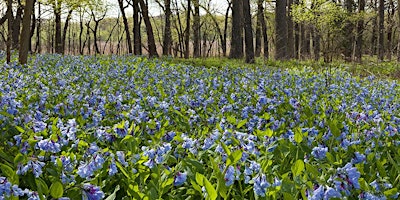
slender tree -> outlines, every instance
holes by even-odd
[[[276,26],[275,37],[276,35],[275,49],[276,53],[275,54],[275,59],[278,60],[286,60],[287,58],[287,25],[286,4],[286,0],[277,0],[276,2],[275,15],[275,22]]]
[[[171,0],[164,0],[165,12],[165,25],[164,29],[163,46],[163,55],[170,55],[171,53],[172,38],[171,27],[171,14],[172,16],[171,7]]]
[[[132,47],[131,36],[129,27],[128,20],[126,16],[125,10],[127,7],[128,6],[124,6],[124,0],[118,0],[119,9],[120,9],[123,21],[125,31],[127,46],[128,44],[128,53],[131,54],[132,54]]]
[[[30,41],[31,18],[33,9],[33,6],[34,0],[26,0],[26,5],[25,3],[24,10],[23,23],[21,36],[19,54],[19,63],[22,64],[22,65],[27,63],[27,62]]]
[[[6,62],[9,63],[11,62],[11,54],[12,36],[12,24],[13,20],[12,7],[12,0],[7,0],[7,9],[6,13],[8,24],[8,32],[6,48]]]
[[[356,40],[355,57],[355,61],[361,63],[362,61],[362,52],[363,40],[364,22],[363,17],[361,17],[357,23],[357,36]],[[358,10],[359,14],[363,15],[365,8],[365,0],[358,0]]]
[[[384,59],[384,51],[385,53],[384,44],[384,5],[385,1],[383,0],[379,0],[379,22],[378,20],[379,25],[378,50],[378,59],[379,61],[383,61]]]
[[[235,59],[244,57],[243,56],[243,21],[242,23],[243,15],[243,1],[241,0],[232,0],[232,29],[231,34],[232,32],[231,41],[231,48],[229,57]]]
[[[254,57],[254,49],[253,38],[252,23],[252,19],[250,11],[250,4],[249,0],[244,0],[243,3],[243,12],[244,22],[245,42],[245,62],[248,63],[253,63],[255,62]]]
[[[142,47],[141,36],[140,25],[139,12],[140,14],[139,0],[133,0],[133,5],[132,3],[133,11],[133,26],[134,44],[134,54],[137,55],[141,55],[142,53]]]
[[[200,49],[200,11],[199,0],[193,0],[194,7],[193,26],[193,35],[194,33],[193,39],[194,57],[200,57],[201,54]]]
[[[263,13],[263,0],[257,0],[257,15],[256,28],[256,32],[255,53],[255,57],[259,57],[261,53],[261,52],[262,44],[261,46],[262,40],[261,42],[262,34],[262,26],[261,21],[264,16]]]
[[[189,58],[189,54],[190,50],[189,46],[190,42],[190,25],[191,7],[191,0],[187,0],[187,10],[186,21],[185,38],[184,40],[185,46],[184,58]]]
[[[354,26],[350,19],[351,16],[353,12],[353,8],[354,2],[353,0],[345,0],[345,2],[344,2],[347,13],[347,18],[348,18],[345,22],[345,26],[343,32],[344,33],[343,38],[344,38],[343,45],[343,52],[345,61],[349,62],[352,60],[353,46],[353,32]]]
[[[393,38],[393,30],[394,22],[393,22],[395,14],[395,8],[393,0],[389,0],[388,8],[387,23],[387,48],[386,46],[387,52],[387,57],[390,62],[392,58]]]
[[[153,30],[150,20],[148,12],[148,6],[149,5],[145,4],[144,0],[139,0],[141,11],[142,9],[142,14],[143,18],[146,28],[147,38],[148,42],[149,56],[152,57],[158,57],[158,53],[157,52],[156,47]]]
[[[397,53],[397,61],[400,62],[400,31],[397,31],[398,35]],[[397,5],[398,21],[398,30],[400,30],[400,0],[397,0]]]
[[[288,34],[287,43],[287,48],[288,58],[292,59],[293,57],[294,59],[294,51],[295,53],[294,44],[294,24],[292,18],[290,14],[292,9],[293,1],[294,0],[288,0],[288,7],[289,15],[287,19],[287,36]]]

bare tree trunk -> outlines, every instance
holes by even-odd
[[[347,62],[351,62],[352,61],[353,45],[353,31],[354,27],[352,22],[350,20],[346,20],[345,22],[345,26],[343,31],[344,37],[343,48],[344,46],[343,52],[345,61]],[[347,13],[348,17],[349,16],[353,13],[353,0],[345,0],[345,6]]]
[[[79,35],[79,51],[82,56],[84,52],[84,45],[82,41],[83,29],[84,29],[83,22],[83,14],[81,10],[80,12],[80,19],[79,24],[80,28]]]
[[[31,17],[33,9],[33,0],[26,0],[24,11],[22,31],[20,43],[19,56],[19,63],[22,65],[26,64],[28,56],[30,40],[31,18]]]
[[[243,57],[243,8],[243,4],[242,0],[232,0],[232,27],[231,46],[229,58],[239,59]]]
[[[139,11],[140,13],[139,4],[139,0],[133,0],[133,22],[134,20],[133,24],[134,42],[134,54],[137,55],[142,55],[142,50],[141,37],[140,28]]]
[[[379,36],[378,53],[378,59],[379,61],[383,61],[384,59],[384,24],[384,0],[379,0]]]
[[[171,53],[172,36],[171,31],[171,14],[172,16],[171,7],[171,0],[164,0],[165,8],[165,25],[164,29],[163,46],[163,55],[170,55]]]
[[[355,58],[356,62],[360,63],[362,62],[362,58],[363,50],[362,52],[363,40],[364,22],[363,18],[361,18],[357,23],[357,35],[355,53]],[[363,13],[365,9],[365,0],[359,0],[358,3],[359,4],[358,11],[359,13]]]
[[[262,43],[261,39],[262,35],[261,36],[262,30],[261,18],[263,18],[263,2],[265,1],[261,0],[258,0],[257,3],[257,15],[256,30],[256,34],[255,39],[256,37],[255,46],[255,57],[259,57],[261,53],[261,48]]]
[[[190,48],[189,49],[190,43],[190,22],[191,6],[191,0],[187,0],[188,5],[187,6],[187,11],[186,22],[185,39],[185,51],[184,56],[186,59],[189,58]]]
[[[397,27],[398,29],[397,34],[398,32],[398,37],[397,52],[397,61],[400,62],[400,30],[399,32],[400,28],[400,0],[397,0],[397,3],[398,7],[397,5],[398,19],[398,27]]]
[[[68,14],[64,25],[62,37],[62,52],[64,55],[65,51],[65,44],[67,32],[69,24],[70,19],[71,20],[73,9],[70,9],[68,12]]]
[[[193,35],[194,33],[193,39],[193,43],[194,51],[193,54],[195,58],[200,57],[201,52],[200,51],[200,27],[201,29],[200,22],[200,13],[199,4],[199,0],[194,0],[193,5],[194,3],[194,9],[193,24]]]
[[[372,56],[377,54],[378,45],[377,41],[378,23],[378,17],[376,16],[374,16],[372,20],[372,30],[370,46],[370,51],[371,49],[370,55]],[[374,12],[377,13],[378,13],[377,2],[377,0],[371,0],[371,4],[373,5]]]
[[[253,38],[252,23],[252,19],[250,11],[250,4],[249,0],[244,0],[243,3],[243,13],[244,21],[245,41],[245,62],[248,63],[253,63],[255,62],[254,57],[254,49]]]
[[[276,29],[276,35],[275,52],[276,50],[275,59],[278,60],[286,60],[287,58],[287,29],[287,23],[286,0],[282,0],[280,1],[276,1],[275,19]]]
[[[393,44],[392,46],[393,36],[393,18],[395,14],[395,7],[393,1],[394,0],[389,0],[388,17],[387,23],[388,27],[387,32],[387,57],[390,62],[392,58],[392,53]]]
[[[130,34],[128,21],[125,13],[126,5],[124,8],[123,1],[124,0],[118,0],[119,7],[122,15],[125,31],[127,44],[128,46],[128,53],[131,54],[132,54],[132,46]]]
[[[42,20],[41,19],[41,3],[42,2],[38,1],[38,15],[36,31],[36,41],[35,52],[39,53],[40,55],[41,51],[41,41],[40,37],[41,27]]]
[[[231,8],[232,4],[233,3],[229,1],[228,3],[228,7],[225,14],[224,25],[224,29],[223,36],[221,40],[221,44],[223,53],[223,56],[226,57],[227,53],[227,38],[228,22],[229,11]]]
[[[23,10],[23,5],[22,5],[20,0],[18,0],[18,6],[15,18],[13,21],[12,28],[13,28],[12,33],[12,40],[13,46],[12,44],[12,49],[18,49],[19,47],[19,42],[21,25]]]
[[[148,12],[148,8],[144,1],[145,0],[139,0],[141,9],[142,11],[142,15],[144,22],[146,26],[146,30],[148,42],[149,54],[150,57],[158,57],[158,53],[157,52],[156,47],[153,30],[149,17]]]
[[[34,0],[33,3],[33,7],[31,19],[32,20],[30,30],[29,48],[28,52],[32,52],[32,39],[34,35],[34,33],[36,26],[36,22],[35,7],[36,0]]]
[[[8,29],[7,43],[6,46],[7,46],[6,53],[6,62],[9,64],[11,61],[11,54],[12,36],[12,24],[13,20],[12,11],[12,0],[8,0],[7,3],[7,13]]]
[[[292,9],[293,1],[294,0],[288,0],[288,8],[289,14],[287,18],[287,36],[288,34],[287,43],[287,52],[289,60],[294,58],[294,26],[292,18],[290,15]]]
[[[54,13],[55,17],[55,52],[62,55],[63,51],[62,32],[61,27],[61,6],[59,1],[54,1],[53,6]]]
[[[95,52],[97,54],[101,54],[100,49],[98,45],[98,39],[97,35],[99,26],[99,23],[105,18],[106,14],[106,12],[104,12],[104,14],[98,19],[97,20],[95,14],[92,10],[92,16],[94,23],[95,21],[95,25],[94,29],[90,28],[92,30],[94,38],[94,42]],[[89,25],[88,27],[90,27]]]

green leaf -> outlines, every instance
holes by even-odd
[[[298,145],[299,144],[302,142],[303,138],[303,134],[301,129],[299,128],[297,129],[295,129],[294,139]]]
[[[162,184],[162,188],[165,188],[170,185],[174,182],[174,178],[169,178],[169,180],[168,178],[166,182],[165,180]]]
[[[35,181],[38,191],[40,199],[44,199],[43,195],[48,195],[49,191],[48,187],[45,181],[40,178],[36,178]]]
[[[391,188],[393,189],[386,190],[384,193],[384,195],[390,198],[395,195],[397,194],[398,190],[397,188]]]
[[[211,183],[205,178],[202,180],[204,181],[204,185],[209,196],[211,200],[215,200],[218,196],[217,192]]]
[[[239,129],[244,126],[247,122],[249,120],[245,119],[243,120],[242,120],[238,123],[237,128]]]
[[[16,165],[16,166],[20,163],[21,163],[25,160],[25,156],[20,153],[19,153],[15,156],[14,161],[14,165]]]
[[[115,188],[113,193],[104,200],[115,200],[116,198],[116,193],[120,190],[120,186],[118,185],[117,184],[116,188]]]
[[[229,149],[225,144],[224,142],[221,142],[221,146],[222,146],[226,154],[229,156],[231,155],[231,151]]]
[[[57,181],[55,183],[54,181],[50,187],[50,194],[52,197],[58,199],[56,198],[60,198],[62,197],[64,192],[63,190],[63,186],[61,182]]]
[[[18,126],[15,126],[15,127],[20,133],[24,133],[25,131],[22,127]]]
[[[230,155],[229,156],[227,160],[226,166],[227,164],[227,166],[236,164],[236,163],[241,159],[242,155],[243,152],[240,150],[238,150],[234,152]]]
[[[304,170],[305,166],[303,160],[299,160],[301,159],[297,160],[294,164],[291,169],[292,169],[292,174],[293,172],[294,176],[299,176]]]
[[[201,185],[199,186],[204,186],[204,181],[203,180],[205,179],[204,175],[200,174],[201,173],[196,172],[196,178],[195,176],[197,184]]]

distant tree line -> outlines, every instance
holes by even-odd
[[[146,55],[151,57],[168,56],[188,58],[195,57],[221,56],[236,59],[244,58],[247,63],[253,63],[256,57],[273,58],[277,60],[300,59],[322,59],[326,62],[341,58],[348,62],[361,62],[364,56],[376,56],[379,61],[392,60],[394,56],[400,62],[400,0],[277,0],[273,1],[263,0],[224,0],[226,7],[222,13],[217,12],[211,5],[209,0],[115,0],[118,10],[118,17],[106,16],[111,7],[106,0],[0,0],[0,49],[6,49],[8,62],[12,50],[18,50],[20,63],[27,63],[27,53],[89,54],[123,54]],[[152,16],[151,7],[158,6],[162,13],[160,16]],[[214,49],[218,53],[211,53]]]

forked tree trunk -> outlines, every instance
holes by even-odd
[[[145,0],[139,0],[143,18],[146,28],[147,37],[148,41],[149,55],[151,57],[158,57],[158,54],[156,48],[154,36],[153,29],[150,21],[148,12],[148,8],[144,1]]]
[[[62,52],[64,55],[65,51],[65,46],[66,46],[65,44],[67,32],[69,25],[70,20],[71,20],[73,9],[70,9],[68,12],[68,13],[64,26],[62,36]]]
[[[124,7],[123,2],[123,0],[118,0],[118,4],[122,15],[125,31],[127,44],[128,46],[128,53],[131,54],[132,54],[132,46],[130,34],[128,21],[126,16],[125,9],[127,7]]]

